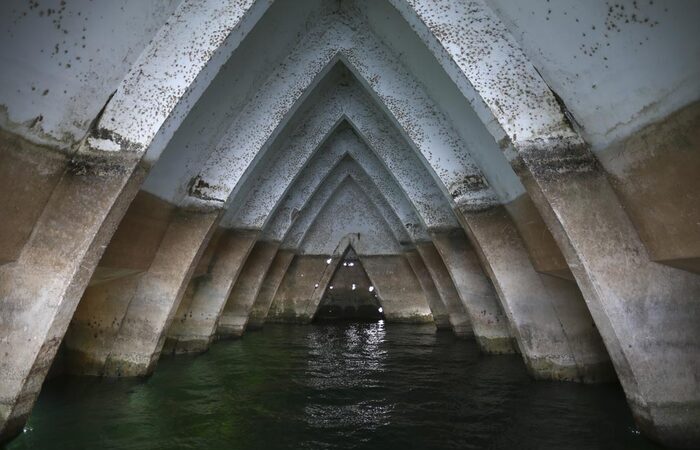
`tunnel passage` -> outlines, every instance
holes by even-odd
[[[260,336],[246,333],[272,323],[303,326],[314,336],[327,327],[308,327],[321,304],[337,316],[355,314],[364,301],[397,330],[408,324],[432,337],[436,328],[448,329],[487,356],[473,368],[478,371],[514,357],[533,379],[595,383],[618,378],[637,428],[621,427],[669,446],[696,448],[700,446],[700,201],[700,37],[700,3],[689,0],[556,2],[492,0],[143,0],[139,2],[8,0],[0,3],[0,317],[0,444],[34,427],[65,432],[61,425],[37,426],[41,413],[29,418],[48,373],[110,377],[144,377],[171,363],[165,353],[203,353],[192,366],[194,372],[221,348],[238,349]],[[384,322],[334,324],[339,341],[358,342],[356,329],[384,329]],[[350,275],[355,267],[369,279],[364,286]],[[345,258],[349,241],[362,266]],[[155,407],[161,417],[173,419],[173,409]],[[476,431],[452,440],[470,445]],[[432,415],[447,424],[445,407]],[[606,443],[605,448],[640,448]],[[472,378],[459,376],[459,387]],[[548,448],[571,448],[568,442]]]
[[[358,256],[352,248],[348,248],[337,267],[324,293],[313,319],[314,322],[350,321],[373,322],[379,321],[384,319],[383,309],[381,305],[381,301]]]

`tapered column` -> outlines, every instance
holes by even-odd
[[[700,444],[700,379],[697,375],[700,371],[700,276],[652,262],[601,168],[588,148],[580,139],[572,137],[568,140],[540,141],[521,146],[514,167],[561,248],[576,279],[607,348],[638,424],[646,434],[669,445],[691,447]]]
[[[106,360],[127,310],[142,277],[148,270],[151,265],[174,214],[176,207],[141,190],[133,200],[108,245],[76,309],[63,341],[64,372],[81,375],[102,375]]]
[[[416,245],[418,251],[423,261],[448,312],[448,317],[453,331],[456,336],[464,338],[473,338],[474,334],[468,313],[457,291],[449,273],[439,253],[431,242],[421,242]]]
[[[277,323],[308,323],[312,320],[325,289],[332,276],[341,257],[335,256],[313,255],[295,255],[273,299],[268,315],[267,321]]]
[[[265,321],[274,298],[289,266],[294,257],[294,252],[287,250],[279,250],[272,262],[251,310],[246,328],[247,330],[261,329]]]
[[[468,314],[477,341],[482,351],[493,354],[512,353],[516,351],[516,344],[511,333],[507,319],[502,310],[492,284],[485,274],[479,262],[476,254],[469,244],[465,235],[460,229],[444,233],[432,233],[433,242],[444,262]]]
[[[526,365],[532,376],[538,379],[548,379],[592,382],[611,379],[612,369],[602,341],[582,298],[553,294],[543,282],[540,275],[534,269],[522,239],[504,207],[494,206],[486,210],[476,211],[457,211],[458,216],[476,249],[483,266],[489,273]]]
[[[447,309],[441,298],[433,281],[418,251],[412,250],[405,253],[406,258],[411,266],[422,289],[426,296],[435,324],[438,329],[452,329]]]
[[[415,323],[431,323],[433,320],[427,300],[406,258],[402,255],[358,255],[361,263],[376,290],[383,308],[386,320],[390,322]]]
[[[251,310],[269,268],[277,252],[279,244],[270,242],[260,241],[254,245],[232,290],[219,320],[216,333],[220,338],[231,338],[240,337],[245,330]]]
[[[21,431],[31,410],[80,298],[108,242],[145,176],[145,170],[138,168],[136,160],[127,160],[122,154],[112,159],[87,156],[87,152],[73,160],[52,192],[17,260],[0,267],[0,374],[0,442],[11,438]]]
[[[248,231],[226,230],[217,243],[217,248],[212,256],[209,272],[191,281],[191,295],[185,295],[179,306],[178,311],[169,331],[166,348],[175,353],[194,353],[204,351],[208,349],[215,335],[216,327],[227,300],[248,256],[258,236],[258,232]]]
[[[160,355],[170,325],[194,270],[214,231],[220,215],[219,212],[177,211],[174,215],[150,267],[140,280],[120,327],[105,364],[104,375],[113,377],[142,376],[152,373]]]

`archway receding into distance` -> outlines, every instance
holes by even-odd
[[[562,15],[533,2],[516,7],[500,0],[455,1],[451,0],[246,0],[234,2],[183,0],[154,5],[147,1],[122,8],[66,6],[65,23],[9,2],[0,8],[0,22],[7,32],[0,56],[6,62],[0,82],[0,356],[0,442],[20,433],[55,359],[67,373],[113,377],[145,376],[154,372],[162,353],[202,353],[218,338],[238,337],[269,322],[311,322],[343,260],[357,261],[379,299],[387,322],[432,323],[463,338],[473,338],[484,354],[518,353],[533,378],[590,383],[619,379],[640,431],[666,445],[691,446],[700,444],[700,349],[700,255],[697,133],[700,66],[693,57],[700,49],[689,21],[700,8],[634,4],[635,17],[595,1],[584,13],[567,0]],[[585,23],[581,38],[549,39],[546,35]],[[682,54],[675,60],[647,69],[659,54]],[[109,40],[75,21],[78,16],[108,33]]]

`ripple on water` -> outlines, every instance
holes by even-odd
[[[125,380],[111,381],[88,378],[65,377],[46,383],[26,430],[7,450],[104,448],[143,449],[419,449],[652,449],[656,447],[637,433],[623,395],[618,385],[587,386],[570,383],[534,382],[529,378],[518,355],[482,357],[474,342],[457,340],[448,333],[436,333],[431,326],[414,326],[377,323],[303,326],[266,326],[262,332],[248,333],[242,340],[216,343],[208,353],[195,357],[166,357],[160,363],[154,376],[144,382]]]

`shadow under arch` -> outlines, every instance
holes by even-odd
[[[354,321],[359,322],[376,322],[384,320],[383,308],[378,292],[373,285],[356,252],[350,243],[346,248],[338,262],[313,316],[312,322]]]
[[[359,233],[351,233],[342,238],[336,247],[333,253],[326,261],[326,266],[321,273],[315,285],[315,288],[304,309],[304,317],[314,317],[323,296],[329,286],[332,279],[344,257],[350,248],[354,249],[360,238]]]

